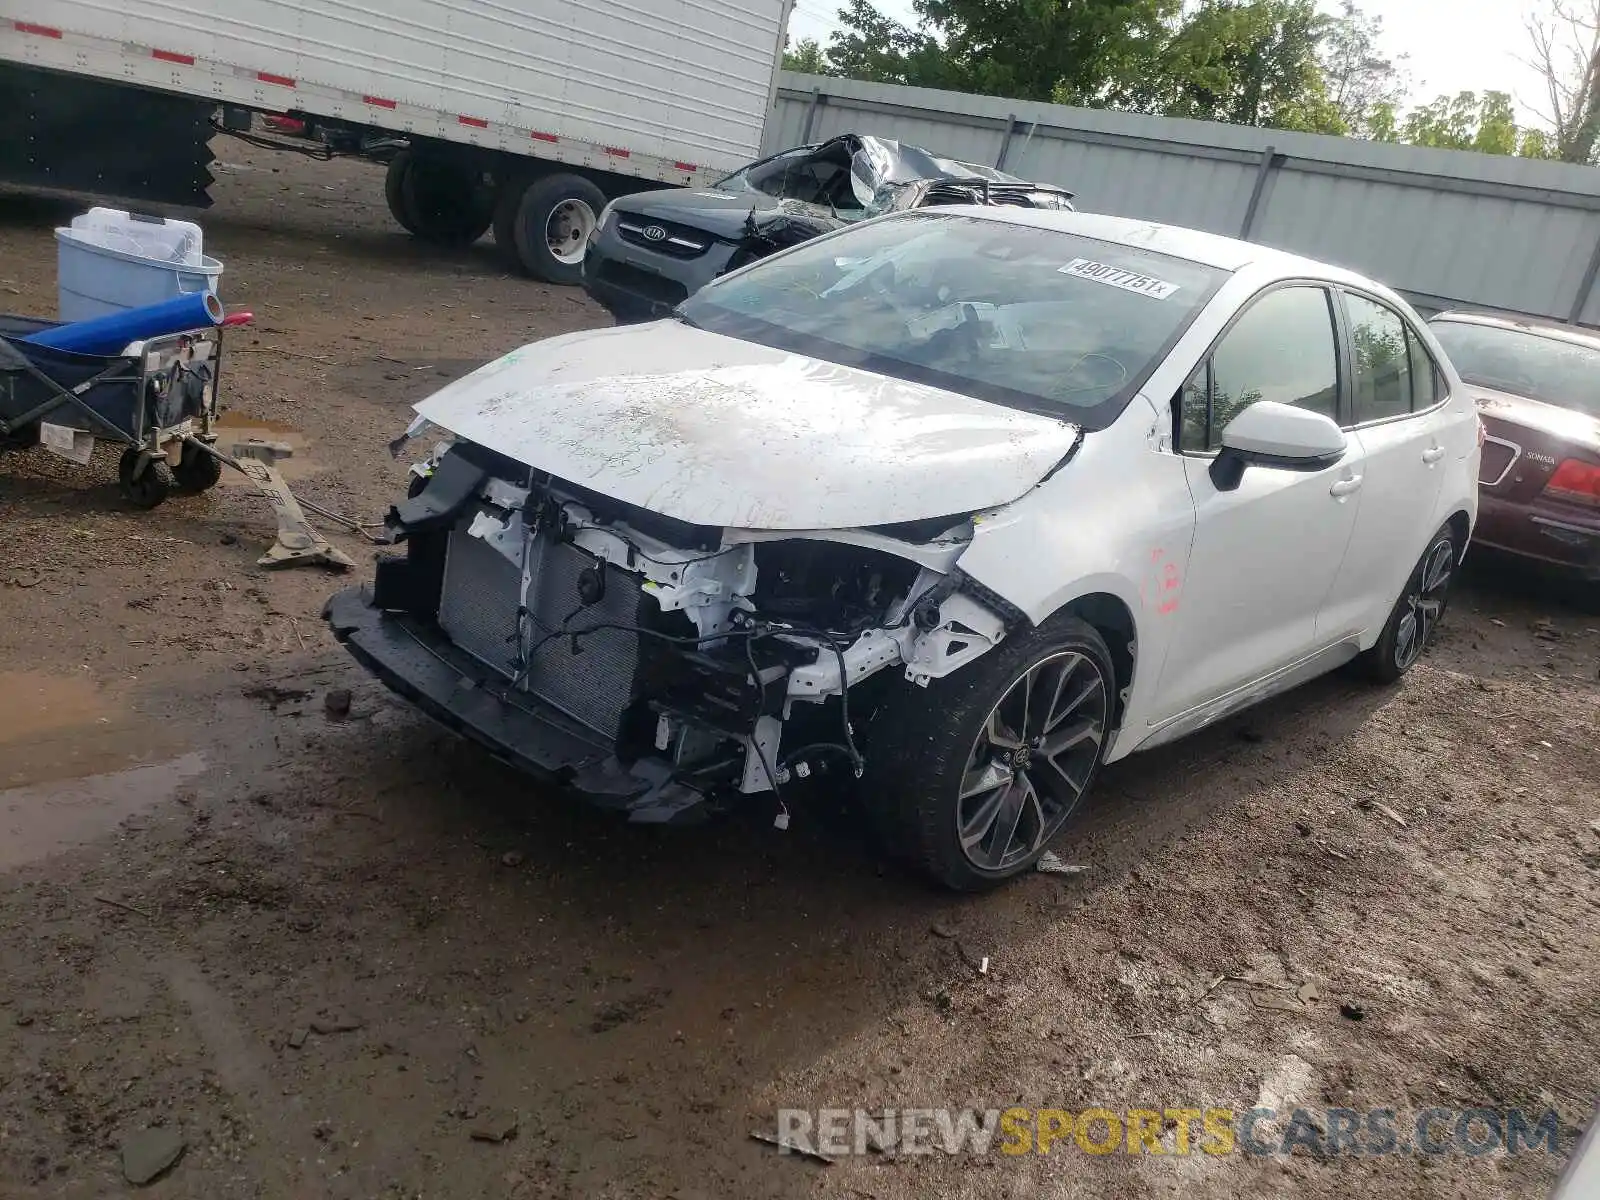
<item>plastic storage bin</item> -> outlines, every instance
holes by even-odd
[[[69,227],[58,228],[58,304],[60,319],[65,322],[85,320],[131,308],[162,302],[187,293],[216,290],[223,263],[203,255],[203,236],[199,226],[190,222],[134,215],[117,209],[96,208],[74,219]]]

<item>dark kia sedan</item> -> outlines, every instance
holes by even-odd
[[[919,147],[870,135],[843,134],[819,145],[801,146],[749,165],[710,188],[653,190],[618,198],[606,208],[588,243],[583,269],[585,290],[623,324],[668,317],[676,306],[717,277],[777,251],[874,216],[907,209],[956,204],[1071,209],[1071,193],[1052,185],[1030,182],[990,167],[947,159]]]
[[[1480,472],[1480,505],[1474,543],[1534,560],[1600,584],[1600,334],[1563,325],[1482,314],[1444,312],[1429,324],[1476,398],[1485,433]]]

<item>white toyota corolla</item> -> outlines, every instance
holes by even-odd
[[[1475,520],[1480,429],[1473,403],[1424,322],[1391,290],[1338,268],[1193,230],[1073,212],[952,208],[894,215],[807,243],[715,282],[659,323],[563,336],[518,349],[420,403],[414,431],[439,435],[389,524],[407,552],[380,563],[374,584],[335,595],[326,616],[349,651],[399,693],[504,758],[644,820],[670,820],[745,796],[787,823],[786,788],[824,773],[851,780],[890,844],[952,888],[986,888],[1030,868],[1082,801],[1103,764],[1176,738],[1357,657],[1378,680],[1395,680],[1416,662],[1440,617]]]

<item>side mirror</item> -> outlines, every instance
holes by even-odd
[[[1322,414],[1272,401],[1260,401],[1245,409],[1227,425],[1222,434],[1222,449],[1210,467],[1210,477],[1220,492],[1238,489],[1247,465],[1311,472],[1321,471],[1341,461],[1347,449],[1347,439],[1334,421]]]

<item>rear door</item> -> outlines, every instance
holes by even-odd
[[[1354,533],[1339,576],[1318,619],[1319,640],[1335,640],[1382,625],[1436,528],[1436,518],[1451,454],[1445,423],[1450,417],[1441,373],[1411,322],[1393,307],[1358,292],[1346,290],[1340,294],[1351,373],[1350,407],[1341,422],[1363,451],[1362,501]]]

